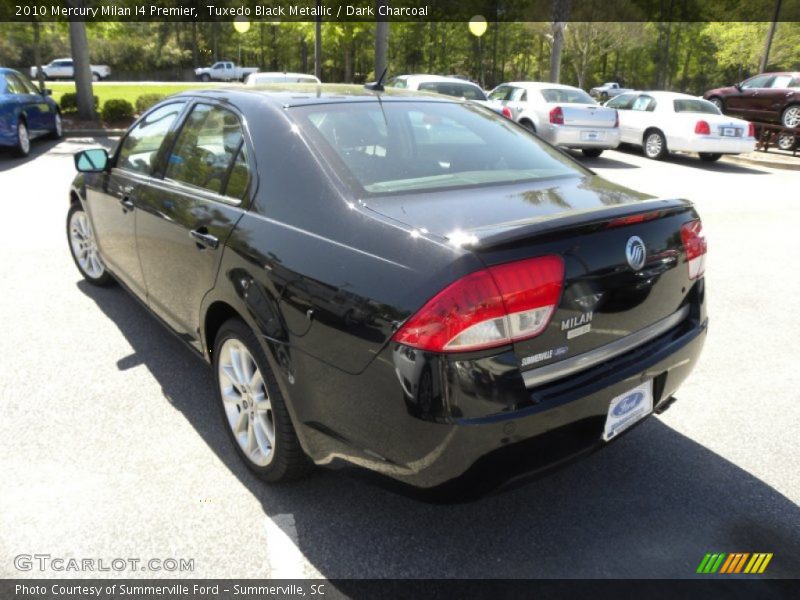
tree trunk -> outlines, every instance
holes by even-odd
[[[272,23],[271,28],[271,42],[270,46],[271,60],[271,65],[270,67],[272,71],[278,71],[279,69],[278,53],[277,42],[277,29],[278,25]]]
[[[219,23],[215,20],[212,24],[212,45],[213,61],[215,62],[219,61],[218,44],[218,37]]]
[[[32,22],[34,37],[34,60],[36,68],[37,78],[39,89],[42,93],[45,87],[44,73],[42,67],[40,36],[40,25],[37,19]]]
[[[193,68],[197,68],[200,66],[198,46],[198,39],[197,22],[193,20],[191,24],[192,28],[192,34],[191,38],[192,46],[192,62]]]
[[[773,19],[769,27],[765,43],[765,47],[760,62],[760,68],[759,72],[762,73],[767,70],[770,51],[780,11],[782,0],[776,0],[775,10]]]
[[[553,0],[553,20],[552,33],[553,41],[550,65],[550,73],[549,82],[560,83],[561,63],[564,40],[564,33],[569,10],[569,0]]]
[[[92,78],[88,42],[86,34],[85,22],[73,19],[69,24],[69,34],[74,71],[74,75],[77,98],[78,117],[83,120],[96,120],[96,111],[93,98]],[[83,0],[69,0],[70,7],[81,8]]]
[[[378,16],[376,24],[375,41],[375,60],[374,64],[375,74],[375,81],[379,78],[387,67],[388,37],[389,35],[389,24],[385,17]],[[387,0],[376,0],[376,16],[379,12],[379,7],[387,5]]]
[[[322,80],[322,51],[321,44],[322,40],[321,25],[321,16],[317,16],[315,19],[315,36],[314,59],[314,63],[315,75],[318,79]],[[322,6],[321,0],[317,0],[318,15]]]

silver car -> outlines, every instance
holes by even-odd
[[[489,94],[489,104],[507,117],[535,132],[544,139],[558,146],[580,150],[588,157],[597,157],[606,149],[616,148],[620,142],[617,110],[601,106],[584,91],[578,88],[559,84],[540,82],[512,82],[501,84]]]

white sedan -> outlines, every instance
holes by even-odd
[[[634,92],[623,94],[608,101],[605,106],[617,109],[619,115],[621,142],[641,146],[645,156],[652,159],[661,160],[671,152],[697,152],[702,160],[710,162],[718,160],[723,154],[749,153],[755,150],[756,143],[754,126],[747,121],[723,115],[715,105],[708,101],[685,94],[670,92]]]

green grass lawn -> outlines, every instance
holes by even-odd
[[[161,94],[166,96],[190,89],[217,87],[221,84],[207,83],[200,84],[194,83],[141,84],[119,84],[111,82],[107,83],[93,83],[93,94],[97,96],[100,104],[97,108],[100,109],[104,102],[110,99],[121,99],[126,100],[135,106],[136,99],[141,95],[150,94]],[[63,93],[75,92],[74,82],[46,82],[46,87],[53,90],[53,97],[59,104]]]

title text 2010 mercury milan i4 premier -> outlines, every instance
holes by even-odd
[[[482,107],[448,98],[338,86],[287,91],[231,90],[185,93],[163,101],[132,125],[110,158],[103,149],[78,152],[67,226],[70,248],[83,277],[98,286],[117,279],[214,368],[224,424],[245,464],[269,482],[288,479],[306,472],[311,464],[329,464],[340,458],[426,489],[437,487],[530,443],[559,436],[585,448],[600,446],[649,414],[663,410],[697,361],[707,330],[703,271],[707,247],[699,218],[689,201],[651,198],[607,182],[522,127]]]

